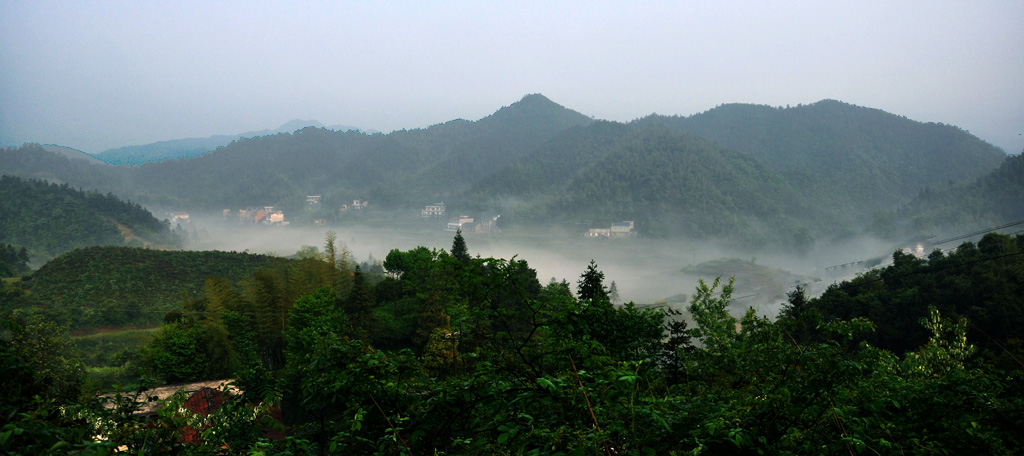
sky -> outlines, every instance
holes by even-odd
[[[456,1],[290,2],[268,1],[0,1],[0,146],[19,146],[26,142],[61,145],[89,152],[164,140],[271,129],[297,118],[382,131],[422,128],[454,119],[478,120],[530,93],[541,93],[561,105],[595,118],[626,122],[649,114],[692,115],[729,102],[787,106],[832,99],[883,110],[915,120],[956,125],[1012,154],[1024,151],[1024,2],[1020,1],[689,1],[552,1],[524,2]]]

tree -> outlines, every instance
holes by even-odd
[[[469,254],[465,240],[460,230],[457,231],[452,244],[451,255],[464,264],[468,264],[471,258]]]
[[[325,245],[322,259],[325,263],[329,271],[330,283],[337,291],[344,294],[348,292],[351,286],[351,280],[350,269],[352,261],[351,254],[344,243],[337,241],[337,235],[333,230],[329,230],[325,235]]]
[[[336,293],[330,287],[322,287],[309,294],[304,295],[296,301],[295,305],[290,309],[286,334],[288,364],[293,368],[298,364],[308,362],[308,358],[318,345],[328,344],[341,338],[340,334],[347,325],[345,315],[336,306]]]
[[[630,302],[619,308],[613,305],[603,284],[604,273],[598,270],[596,263],[592,260],[578,281],[578,304],[560,320],[560,330],[565,332],[565,336],[577,341],[588,341],[600,344],[600,348],[592,353],[609,356],[617,361],[638,361],[650,358],[655,353],[663,335],[663,316],[661,312],[651,309],[640,309]]]
[[[366,281],[360,267],[356,265],[352,280],[352,289],[348,296],[343,302],[343,309],[348,318],[350,333],[354,339],[363,340],[368,340],[369,336],[375,332],[376,320],[373,310],[376,303],[373,289]]]
[[[32,384],[24,387],[43,397],[61,401],[74,401],[79,394],[81,385],[85,377],[85,367],[76,356],[77,352],[68,334],[68,328],[55,322],[38,312],[29,312],[28,318],[22,318],[24,326],[13,332],[10,341],[10,345],[13,351],[26,361],[33,377]]]
[[[683,380],[683,357],[686,353],[694,350],[691,342],[686,320],[681,318],[682,314],[679,310],[668,308],[664,311],[665,323],[665,329],[668,333],[667,339],[663,342],[661,356],[659,363],[670,385],[676,384]]]
[[[818,309],[811,305],[803,286],[799,286],[787,294],[788,300],[783,306],[778,319],[779,326],[787,331],[793,339],[800,343],[806,343],[814,340],[818,333],[817,327],[821,324],[821,315]]]
[[[608,294],[611,302],[614,303],[619,303],[620,299],[619,293],[615,281],[612,281],[608,290]]]
[[[595,261],[592,259],[586,270],[581,276],[578,282],[577,296],[580,301],[603,302],[610,302],[608,292],[603,284],[604,273],[598,270]]]
[[[209,362],[206,347],[206,334],[202,325],[179,322],[163,326],[159,332],[155,334],[149,348],[148,361],[156,373],[168,383],[176,383],[196,381],[205,379]]]
[[[709,287],[703,280],[699,280],[695,295],[691,299],[691,303],[688,309],[697,327],[690,330],[691,337],[698,339],[706,350],[713,352],[727,350],[734,340],[737,333],[736,329],[737,319],[731,316],[726,309],[730,301],[735,280],[731,279],[722,288],[719,296],[713,296],[721,283],[721,277],[714,279],[713,284]]]

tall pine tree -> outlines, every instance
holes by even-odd
[[[453,243],[451,251],[451,255],[462,263],[467,265],[471,260],[465,240],[462,235],[461,230],[457,230]]]

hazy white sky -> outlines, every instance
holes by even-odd
[[[274,128],[295,117],[386,131],[424,127],[457,118],[476,120],[530,93],[540,93],[565,106],[600,119],[627,121],[652,113],[688,115],[733,102],[791,106],[829,98],[880,109],[916,120],[954,124],[1014,154],[1024,149],[1024,3],[1020,1],[858,1],[854,2],[656,1],[505,2],[417,1],[404,2],[50,1],[0,1],[0,145],[57,144],[92,152],[131,144]]]

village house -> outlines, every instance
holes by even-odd
[[[624,221],[622,222],[612,224],[610,230],[610,235],[613,237],[627,237],[635,235],[634,228],[634,221]]]
[[[497,221],[500,215],[492,217],[485,217],[478,221],[475,218],[463,215],[464,216],[454,217],[450,218],[445,230],[450,232],[461,231],[464,233],[488,233],[501,231],[497,225]]]
[[[444,216],[446,211],[445,203],[439,202],[431,205],[427,205],[421,212],[421,217],[429,217]]]
[[[254,223],[257,211],[253,208],[248,208],[244,209],[239,209],[237,214],[238,220],[244,223]]]
[[[632,237],[636,235],[633,221],[624,221],[622,222],[613,223],[610,228],[597,228],[589,229],[588,232],[583,234],[583,237],[588,238],[617,238]]]
[[[172,212],[170,220],[171,223],[187,223],[190,221],[188,212]]]
[[[275,210],[273,206],[266,206],[261,209],[249,208],[238,210],[238,220],[243,223],[258,224],[274,224],[287,225],[290,223],[285,221],[283,211]],[[224,214],[226,218],[230,210],[225,209]]]
[[[449,221],[445,230],[453,232],[458,231],[468,231],[463,229],[465,225],[467,229],[474,221],[474,218],[466,216],[460,216],[458,217],[452,217]]]
[[[318,205],[321,201],[322,195],[307,195],[306,197],[306,201],[307,205],[313,206],[314,205]]]
[[[217,380],[194,383],[164,386],[133,393],[118,395],[105,395],[104,407],[117,408],[126,407],[134,417],[152,420],[172,397],[179,393],[183,394],[185,399],[179,406],[178,413],[189,413],[206,416],[216,413],[231,397],[243,393],[231,380]],[[202,429],[186,425],[179,429],[179,441],[186,443],[200,443]],[[262,433],[264,437],[274,440],[282,439],[285,435],[282,430],[264,426]],[[268,410],[259,411],[254,408],[253,412],[263,413],[279,423],[283,422],[280,407],[275,407]]]
[[[189,398],[198,392],[205,389],[219,390],[225,390],[233,394],[240,391],[233,385],[233,380],[214,380],[185,384],[169,385],[143,390],[135,398],[135,393],[123,393],[119,396],[110,394],[102,396],[107,399],[103,405],[108,408],[130,406],[131,415],[138,417],[153,417],[157,415],[159,410],[164,404],[168,400],[178,392],[182,392]],[[119,403],[119,401],[132,401],[136,403]]]
[[[500,215],[497,216],[488,218],[485,218],[478,223],[474,224],[472,228],[473,232],[482,233],[501,232],[497,225],[497,221]]]
[[[357,210],[362,209],[368,206],[368,201],[364,200],[354,199],[351,205],[344,204],[339,208],[342,212],[346,211],[350,209],[355,209]]]

